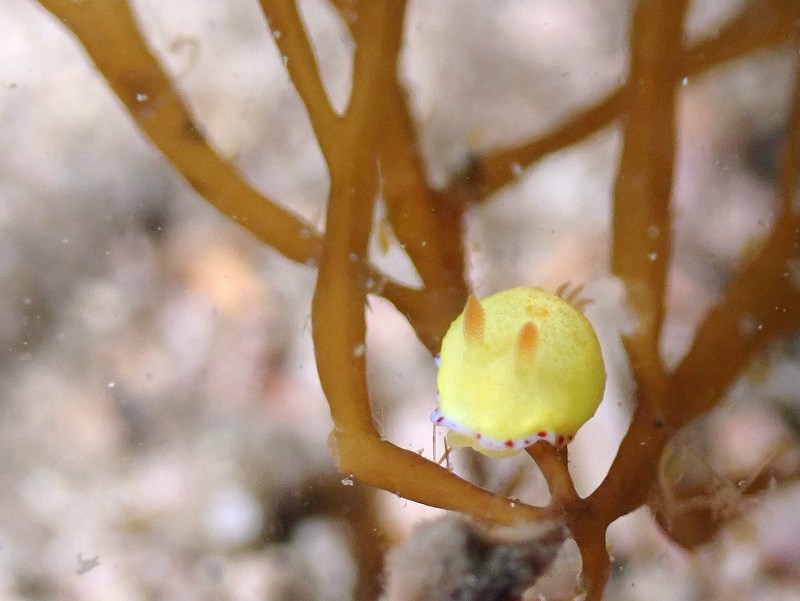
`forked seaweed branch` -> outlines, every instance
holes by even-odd
[[[586,598],[600,599],[610,572],[605,530],[613,521],[648,502],[657,480],[660,456],[677,430],[716,406],[755,355],[772,342],[800,328],[800,291],[789,275],[800,260],[800,213],[796,196],[800,181],[800,60],[796,63],[777,191],[779,213],[766,243],[730,282],[724,294],[699,325],[689,350],[677,366],[668,370],[660,352],[673,238],[672,189],[675,169],[677,100],[682,79],[758,51],[799,44],[800,3],[793,0],[753,0],[718,30],[688,46],[684,27],[689,0],[639,0],[632,15],[629,43],[629,70],[626,83],[537,138],[479,156],[443,190],[430,186],[407,96],[398,72],[398,57],[404,41],[405,1],[332,0],[355,43],[352,89],[345,111],[338,113],[328,98],[309,38],[294,0],[260,0],[267,27],[282,34],[273,37],[306,110],[330,177],[325,232],[249,185],[239,171],[210,145],[169,75],[148,46],[128,2],[117,0],[38,0],[71,30],[142,132],[202,198],[285,257],[318,270],[312,309],[313,337],[318,370],[334,423],[330,446],[341,473],[412,500],[503,525],[555,517],[565,523],[580,549]],[[622,144],[613,195],[611,272],[624,283],[627,301],[638,327],[623,340],[635,380],[635,413],[615,459],[600,487],[583,499],[577,494],[567,468],[567,453],[539,443],[528,449],[550,486],[551,502],[544,508],[514,501],[476,486],[435,463],[382,439],[371,416],[364,355],[366,295],[385,296],[408,320],[422,343],[435,355],[448,324],[461,310],[468,294],[462,227],[463,214],[513,181],[515,168],[526,168],[616,122],[622,129]],[[423,281],[419,290],[398,283],[370,263],[368,249],[377,194],[384,198],[389,224]],[[743,321],[756,321],[758,329],[741,328]]]

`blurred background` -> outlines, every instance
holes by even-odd
[[[31,0],[0,1],[0,579],[0,599],[346,600],[376,589],[381,554],[420,521],[442,512],[359,486],[335,471],[325,443],[332,423],[317,379],[310,337],[310,302],[316,273],[279,256],[207,206],[141,136],[67,30]],[[432,182],[441,186],[475,154],[542,133],[624,81],[631,2],[617,0],[411,1],[402,66]],[[796,338],[776,343],[733,390],[727,403],[692,428],[662,471],[666,490],[690,466],[715,485],[715,506],[734,515],[731,526],[690,553],[668,541],[644,508],[618,521],[608,533],[615,561],[608,599],[800,599],[800,486],[788,484],[740,504],[741,487],[783,448],[797,449],[800,418],[800,345]],[[694,328],[737,269],[769,231],[774,219],[776,163],[791,90],[792,52],[757,53],[683,82],[675,204],[675,244],[664,352],[671,366],[686,352]],[[515,285],[538,285],[552,290],[565,281],[587,284],[585,295],[595,300],[587,311],[601,338],[610,375],[604,404],[574,442],[571,467],[580,493],[587,494],[604,478],[631,413],[630,379],[618,335],[630,327],[620,285],[608,275],[610,200],[620,132],[610,128],[519,173],[516,182],[468,213],[469,277],[478,296]],[[328,178],[309,125],[255,1],[136,0],[133,4],[144,31],[216,148],[263,192],[323,228]],[[403,318],[383,299],[370,298],[368,352],[373,409],[386,439],[431,458],[436,367]],[[299,2],[332,100],[341,109],[349,94],[352,42],[345,28],[324,0]],[[474,481],[531,502],[547,502],[546,485],[529,459],[485,460],[465,450],[453,455],[456,471]],[[711,33],[745,4],[737,0],[698,0],[692,3],[688,39]],[[389,249],[374,240],[373,260],[404,283],[419,283],[411,265],[391,236]],[[551,584],[550,598],[564,598],[575,584],[576,552],[568,545]]]

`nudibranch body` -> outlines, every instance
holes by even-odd
[[[463,312],[452,323],[443,339],[439,360],[438,387],[438,405],[431,418],[435,425],[449,427],[448,441],[452,447],[469,446],[489,455],[507,455],[543,439],[559,447],[571,441],[577,431],[595,412],[604,395],[605,369],[599,342],[592,326],[580,310],[562,298],[538,288],[519,287],[499,292],[479,301],[471,295]]]

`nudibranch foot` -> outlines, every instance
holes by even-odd
[[[502,452],[502,456],[509,456],[540,441],[544,441],[558,448],[565,446],[574,440],[574,434],[561,434],[542,430],[520,439],[510,439],[502,440],[489,437],[479,432],[475,432],[457,424],[443,415],[437,408],[432,413],[430,418],[434,425],[448,428],[448,443],[451,448],[469,446],[480,452]]]

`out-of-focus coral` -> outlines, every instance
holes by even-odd
[[[540,579],[556,557],[567,534],[562,524],[544,522],[518,526],[512,529],[500,529],[490,532],[462,518],[445,517],[437,520],[418,524],[407,540],[388,554],[387,561],[388,578],[383,599],[387,601],[447,601],[455,599],[466,601],[499,601],[518,597]]]

